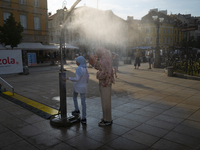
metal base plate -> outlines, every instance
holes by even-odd
[[[74,116],[70,113],[67,113],[67,117],[66,118],[62,118],[61,120],[61,114],[59,114],[55,115],[50,118],[50,123],[52,126],[61,127],[65,127],[69,126],[73,123],[80,122],[80,115]]]

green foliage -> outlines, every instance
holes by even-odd
[[[11,45],[12,49],[17,46],[17,45],[21,43],[22,39],[22,35],[21,34],[23,31],[23,25],[22,27],[21,23],[17,23],[14,18],[13,15],[14,14],[11,14],[8,19],[5,20],[3,26],[0,26],[0,43],[4,45]]]

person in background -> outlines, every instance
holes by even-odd
[[[134,62],[135,69],[139,69],[141,60],[140,61],[141,54],[138,48],[137,51],[135,55],[135,64]],[[137,66],[138,66],[138,67],[137,68]]]
[[[114,71],[115,78],[117,78],[117,74],[116,73],[118,69],[119,61],[119,59],[118,54],[117,54],[113,52],[112,53],[112,63]]]
[[[96,53],[99,59],[100,59],[98,62],[92,54],[90,57],[93,61],[89,62],[93,64],[90,65],[94,65],[94,68],[98,70],[96,77],[99,81],[99,89],[101,98],[101,102],[102,106],[103,117],[99,123],[99,126],[107,126],[112,125],[111,105],[111,95],[112,85],[115,81],[114,82],[114,77],[113,73],[111,57],[110,53],[103,47],[99,47],[96,49]]]
[[[149,64],[149,68],[147,69],[149,69],[153,68],[151,66],[153,62],[153,54],[148,48],[147,51],[146,57],[148,60]]]
[[[77,66],[78,64],[78,69],[77,67],[75,77],[67,77],[64,81],[70,80],[70,81],[74,82],[74,87],[73,85],[74,90],[73,94],[73,98],[75,110],[72,113],[72,115],[79,115],[80,113],[80,111],[78,106],[77,97],[79,92],[81,97],[82,112],[82,116],[81,123],[87,124],[86,123],[86,106],[85,99],[86,101],[87,84],[89,79],[89,75],[87,70],[86,61],[84,57],[82,56],[80,56],[76,58],[75,58]]]

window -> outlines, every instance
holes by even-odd
[[[147,27],[145,30],[145,33],[149,33],[149,29]]]
[[[26,0],[19,0],[19,4],[21,4],[25,5],[26,4]]]
[[[146,38],[146,44],[150,43],[149,42],[149,38]]]
[[[169,38],[167,38],[167,45],[169,42]]]
[[[34,17],[34,29],[36,30],[40,30],[40,18],[36,17]]]
[[[34,7],[39,7],[39,0],[35,0],[32,2],[34,2],[33,6],[34,4]]]
[[[165,27],[164,29],[163,27],[163,33],[167,32],[166,31]]]
[[[21,25],[25,28],[23,29],[27,29],[27,17],[24,15],[20,15],[20,19]]]
[[[173,29],[171,29],[171,34],[173,34]]]
[[[167,33],[169,34],[169,29],[167,29]]]
[[[165,37],[163,37],[163,43],[165,43]]]
[[[173,44],[173,38],[171,36],[171,44]]]
[[[11,14],[6,12],[3,13],[3,18],[4,20],[8,19]]]

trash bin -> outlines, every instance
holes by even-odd
[[[28,66],[24,66],[23,69],[23,73],[24,75],[28,75],[29,74],[29,70]]]
[[[173,75],[173,66],[169,66],[167,67],[168,71],[168,76],[172,77]]]

